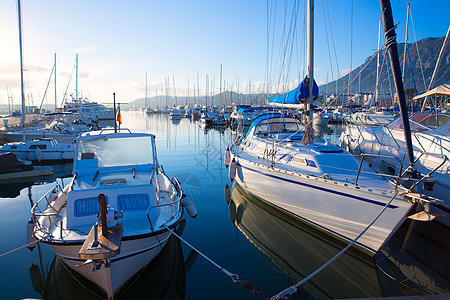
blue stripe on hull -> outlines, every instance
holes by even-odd
[[[291,183],[304,186],[310,188],[315,189],[334,194],[346,197],[365,202],[377,205],[384,207],[387,204],[382,202],[368,199],[353,195],[333,190],[326,188],[315,186],[311,184],[299,182],[294,180],[289,179],[274,175],[270,174],[267,174],[263,172],[246,167],[238,163],[238,165],[245,169],[249,170],[260,174],[266,176]],[[398,206],[390,204],[387,208],[394,209],[398,208]]]

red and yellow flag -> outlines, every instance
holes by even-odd
[[[119,106],[116,118],[116,120],[119,124],[120,125],[122,124],[122,120],[121,115],[120,108]]]

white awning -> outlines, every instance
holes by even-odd
[[[443,84],[429,91],[419,95],[416,96],[412,99],[414,100],[425,97],[430,96],[436,95],[437,96],[450,96],[450,84]]]

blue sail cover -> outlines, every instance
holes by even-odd
[[[279,96],[271,97],[268,100],[269,103],[292,104],[297,104],[304,103],[307,98],[309,98],[309,93],[308,88],[306,83],[304,82],[308,80],[307,76],[302,82],[301,82],[297,88]],[[313,97],[317,99],[319,90],[315,81],[314,79],[313,86]]]

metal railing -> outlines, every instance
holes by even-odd
[[[58,201],[62,195],[64,193],[68,194],[69,189],[72,187],[76,178],[76,174],[72,179],[70,183],[64,188],[57,182],[55,187],[47,192],[35,203],[31,209],[31,216],[33,221],[35,225],[35,231],[40,231],[45,234],[50,235],[50,233],[47,229],[51,227],[46,228],[45,229],[40,220],[40,217],[47,217],[50,225],[53,223],[51,219],[56,218],[56,222],[60,221],[60,233],[62,238],[63,228],[63,223],[62,218],[59,214],[59,210],[64,206],[62,204],[58,210],[54,208],[55,204],[59,203]],[[56,193],[56,197],[50,201],[50,194],[54,194],[52,193]],[[46,204],[45,209],[41,210],[41,206],[45,199]]]
[[[170,181],[172,186],[175,190],[177,197],[176,201],[160,204],[154,205],[150,206],[150,207],[147,212],[147,218],[149,222],[152,231],[154,231],[154,228],[152,222],[151,223],[150,213],[152,209],[174,205],[180,203],[183,197],[184,192],[181,185],[175,175],[173,175]],[[158,194],[159,194],[160,191],[158,182],[157,185],[157,198],[159,198]],[[172,219],[165,221],[161,226],[165,225],[165,224],[171,220]]]
[[[355,183],[356,187],[358,184],[358,180],[361,173],[366,174],[375,174],[371,172],[365,172],[361,171],[363,163],[365,157],[369,156],[370,157],[382,158],[391,159],[397,160],[400,164],[400,168],[397,176],[396,177],[395,192],[397,192],[401,174],[402,174],[403,164],[401,160],[395,157],[375,154],[367,154],[363,153],[361,156],[361,159],[356,177]],[[392,177],[391,175],[383,174],[376,173],[376,175],[384,177]]]

